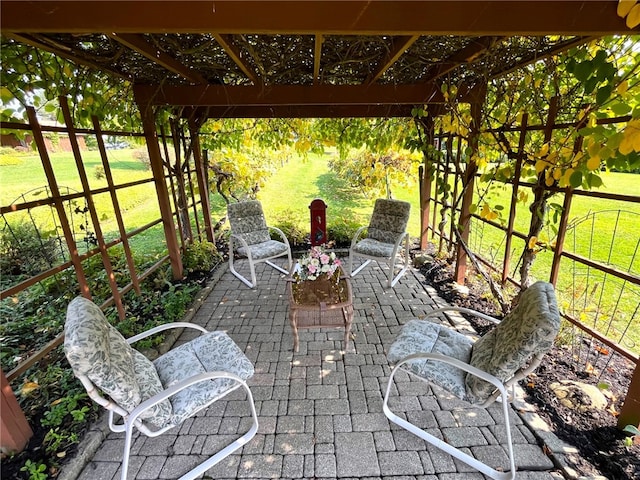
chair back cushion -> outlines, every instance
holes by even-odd
[[[533,354],[544,354],[551,348],[559,330],[560,319],[553,286],[545,282],[537,282],[522,292],[517,305],[496,327],[477,341],[473,346],[470,364],[493,375],[503,382],[509,380],[518,370],[527,365]],[[480,403],[489,398],[496,387],[468,373],[466,377],[467,396],[475,402]]]
[[[123,409],[130,412],[143,401],[164,390],[153,363],[142,354],[131,347],[120,333],[108,322],[101,309],[87,298],[77,297],[69,304],[66,317],[64,347],[66,356],[75,375],[86,377]],[[172,411],[170,402],[165,400],[139,416],[157,426],[162,426],[170,418]]]
[[[248,245],[267,242],[271,239],[269,233],[266,223],[261,204],[259,201],[244,201],[246,202],[232,203],[227,205],[227,214],[229,221],[232,234],[237,235],[246,241]]]
[[[405,233],[410,213],[410,203],[402,201],[386,199],[377,199],[374,206],[374,210],[368,228],[368,237],[375,240],[386,243],[395,244],[399,236]]]

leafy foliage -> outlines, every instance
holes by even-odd
[[[3,107],[0,111],[0,121],[17,121],[26,119],[25,106],[34,106],[42,115],[53,117],[62,123],[63,119],[56,101],[59,96],[68,96],[71,100],[72,115],[77,125],[89,127],[91,123],[91,116],[95,115],[103,121],[103,127],[108,128],[133,129],[141,124],[139,114],[135,105],[130,84],[121,78],[74,63],[42,50],[10,40],[3,39],[1,61],[3,79],[0,89],[0,97]]]

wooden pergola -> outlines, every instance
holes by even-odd
[[[0,5],[0,30],[3,42],[23,43],[132,82],[142,118],[174,275],[181,276],[182,266],[157,138],[153,106],[171,106],[189,119],[223,118],[320,117],[410,117],[414,106],[445,104],[440,87],[444,83],[458,85],[458,101],[480,106],[486,82],[539,60],[606,35],[631,35],[640,33],[640,27],[629,28],[617,11],[618,0],[496,0],[445,1],[441,0],[359,0],[251,1],[233,0],[55,1],[1,0]],[[640,379],[635,380],[635,396],[629,395],[631,410],[640,410]],[[423,225],[428,223],[428,213],[422,212]]]

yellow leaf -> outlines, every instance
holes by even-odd
[[[548,176],[545,178],[545,182],[546,186],[551,187],[554,183],[554,178],[552,176]]]
[[[636,4],[638,0],[619,0],[618,2],[617,9],[617,13],[619,16],[623,18],[627,16],[627,15]]]
[[[549,150],[549,143],[545,143],[541,148],[538,153],[537,155],[538,157],[542,157],[546,156]]]
[[[529,250],[533,250],[535,248],[537,241],[538,240],[536,236],[534,236],[530,238],[528,242],[528,248]]]
[[[570,185],[570,178],[574,171],[574,169],[570,168],[565,171],[565,172],[562,178],[560,179],[559,184],[560,187],[565,187]]]
[[[563,173],[561,169],[557,168],[553,170],[553,178],[554,180],[558,180],[562,177]]]
[[[542,160],[538,160],[536,163],[535,168],[537,174],[539,174],[544,171],[547,166],[548,165],[546,161]]]
[[[640,25],[640,4],[636,4],[631,10],[628,14],[626,18],[626,24],[628,28],[632,29]]]
[[[594,154],[587,162],[587,168],[591,171],[599,169],[601,160],[599,156],[595,155]]]
[[[32,392],[40,388],[39,384],[35,382],[27,381],[22,385],[21,390],[21,392],[20,390],[21,395],[27,395]]]
[[[628,82],[629,81],[625,80],[619,84],[616,90],[619,94],[623,94],[627,92],[628,88]]]
[[[487,218],[490,212],[490,209],[487,203],[486,202],[483,206],[483,207],[480,214],[481,218]]]

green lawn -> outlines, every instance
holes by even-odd
[[[320,198],[327,204],[327,226],[344,221],[359,225],[367,224],[375,199],[365,197],[359,189],[350,186],[329,171],[327,163],[331,154],[322,156],[310,155],[307,159],[293,158],[268,180],[258,194],[270,225],[283,220],[296,222],[302,232],[309,232],[309,206],[313,199]],[[635,274],[640,274],[640,252],[636,251],[640,232],[640,204],[625,204],[612,200],[587,198],[575,195],[573,201],[570,227],[567,232],[565,249]],[[633,315],[638,293],[627,284],[617,283],[596,273],[593,269],[579,267],[565,259],[561,265],[559,288],[562,307],[596,326],[615,339],[625,328],[638,321]],[[0,200],[6,205],[18,198],[20,194],[45,185],[46,180],[38,155],[20,156],[18,162],[4,162],[0,155]],[[127,230],[131,230],[160,217],[154,186],[150,183],[117,191]],[[504,256],[504,233],[493,227],[474,220],[470,246],[498,264]],[[132,150],[108,151],[116,183],[149,178],[151,174],[144,164],[132,157]],[[80,190],[81,186],[73,156],[69,153],[58,153],[51,156],[59,186]],[[417,175],[409,188],[392,187],[393,197],[408,201],[412,204],[409,232],[413,238],[420,234]],[[637,195],[640,184],[640,175],[608,173],[604,175],[605,191]],[[161,252],[164,248],[163,227],[159,225],[132,240],[133,250],[146,253]],[[102,194],[94,197],[105,237],[110,240],[118,235],[116,222],[108,195]],[[106,180],[96,178],[96,169],[100,164],[98,152],[83,152],[84,163],[92,188],[106,187]],[[539,253],[532,271],[535,278],[548,280],[552,257],[550,250]],[[522,240],[514,239],[510,253],[512,277],[517,277],[518,260],[524,246]],[[527,204],[519,203],[516,218],[516,229],[525,233],[528,229]],[[217,223],[225,214],[226,206],[220,195],[212,195],[213,220]],[[491,204],[502,203],[506,211],[510,190],[505,188],[494,191]],[[640,334],[634,331],[626,336],[633,341],[627,347],[639,351]],[[553,240],[554,234],[549,230],[543,240]],[[586,216],[594,211],[605,211],[592,218]],[[624,209],[624,214],[613,213]]]
[[[640,329],[636,326],[639,319],[638,304],[640,288],[564,257],[561,262],[557,290],[562,310],[586,324],[597,329],[615,341],[636,352],[640,352]],[[632,274],[640,275],[640,204],[574,195],[572,202],[564,246],[564,250]],[[487,224],[474,219],[470,244],[473,249],[497,264],[501,263],[505,253],[505,233]],[[605,185],[600,191],[620,194],[637,195],[640,190],[640,175],[608,172],[603,177]],[[532,269],[534,279],[549,280],[553,255],[552,250],[543,250],[538,254]],[[510,273],[513,278],[519,279],[520,256],[524,247],[524,241],[514,237],[510,253],[511,264]],[[528,231],[528,216],[527,205],[519,203],[517,208],[515,228],[524,234]],[[490,204],[503,204],[507,213],[510,190],[505,188],[494,191]],[[548,228],[540,238],[547,242],[555,241],[555,233]],[[549,202],[562,203],[562,198],[558,196]]]

